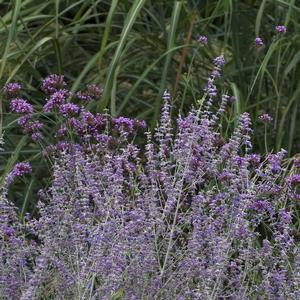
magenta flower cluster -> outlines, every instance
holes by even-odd
[[[44,79],[41,85],[41,89],[46,95],[45,103],[43,107],[43,113],[57,113],[68,119],[69,129],[77,132],[77,134],[85,134],[89,128],[95,133],[99,128],[99,124],[96,125],[92,119],[96,119],[99,121],[102,117],[99,115],[88,118],[81,118],[85,115],[84,108],[77,104],[69,101],[72,97],[76,99],[87,101],[96,100],[100,99],[102,92],[101,88],[93,84],[87,85],[86,91],[78,92],[74,95],[71,94],[63,77],[65,76],[53,74]],[[3,90],[6,98],[10,100],[10,107],[12,112],[23,115],[18,119],[18,123],[22,128],[24,133],[29,134],[34,141],[41,141],[43,138],[42,130],[44,126],[42,122],[33,118],[33,106],[26,100],[18,97],[21,92],[21,85],[17,83],[9,83],[4,86]],[[143,127],[141,123],[137,126],[137,121],[135,121],[135,127]],[[83,120],[86,124],[82,123]],[[92,130],[91,127],[95,127]]]
[[[207,45],[208,41],[208,38],[204,35],[200,35],[198,39],[198,41],[201,45],[205,46],[203,45]]]
[[[273,119],[269,114],[265,113],[261,115],[258,117],[259,120],[265,123],[269,123],[272,122]]]
[[[80,91],[76,93],[77,98],[81,100],[88,101],[95,100],[99,100],[101,97],[102,93],[102,89],[99,87],[93,84],[89,84],[91,85],[87,85],[87,87],[86,91]]]
[[[287,30],[286,26],[282,25],[278,25],[276,26],[275,27],[275,31],[278,33],[282,34],[287,32]],[[257,48],[258,46],[258,48],[263,46],[264,44],[264,42],[262,38],[261,37],[257,37],[254,39],[254,43]]]
[[[22,113],[30,115],[33,113],[33,109],[32,105],[27,102],[26,100],[18,98],[14,98],[16,99],[11,100],[11,110],[14,112],[18,113]]]
[[[275,28],[275,30],[279,33],[286,33],[287,29],[286,28],[284,25],[277,25]]]
[[[42,81],[41,89],[44,93],[48,94],[52,94],[62,89],[66,88],[67,85],[64,79],[64,77],[63,75],[58,75],[54,74],[50,75]]]
[[[0,294],[3,299],[127,299],[173,299],[300,299],[300,245],[295,234],[297,226],[294,221],[299,174],[293,174],[286,177],[285,150],[260,156],[253,152],[251,121],[248,112],[238,116],[238,123],[228,140],[220,132],[221,118],[229,108],[231,95],[219,93],[216,79],[221,80],[222,67],[225,62],[224,55],[213,60],[213,68],[204,91],[204,103],[200,103],[185,116],[178,116],[176,124],[171,119],[171,97],[169,92],[164,92],[160,123],[154,132],[146,132],[147,141],[144,148],[134,143],[134,137],[138,130],[146,127],[145,122],[123,117],[113,118],[106,114],[94,114],[69,102],[53,100],[56,93],[65,90],[66,86],[59,80],[59,90],[54,76],[44,90],[51,91],[48,101],[53,101],[57,113],[65,115],[57,133],[57,144],[48,146],[45,150],[52,161],[53,178],[49,186],[39,192],[38,212],[19,221],[16,209],[7,198],[7,193],[2,193],[0,200],[1,257],[0,262]],[[11,172],[18,176],[28,173],[31,168],[19,165]],[[213,109],[219,98],[219,109]],[[67,136],[72,132],[72,139]]]
[[[9,83],[5,85],[3,89],[4,92],[7,97],[13,97],[18,96],[21,90],[21,85],[18,83]]]
[[[264,45],[263,39],[259,37],[256,37],[255,40],[255,45],[258,47],[260,47]]]
[[[21,163],[17,163],[12,170],[7,176],[7,179],[6,184],[9,185],[16,179],[14,178],[20,177],[24,175],[29,174],[32,172],[32,168],[30,164],[27,162],[23,162]]]

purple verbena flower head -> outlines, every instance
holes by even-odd
[[[56,136],[60,138],[66,136],[68,131],[67,127],[63,126],[60,128],[59,128],[56,134]]]
[[[14,175],[15,176],[22,176],[26,174],[28,174],[32,172],[32,168],[30,164],[27,162],[20,162],[22,163],[17,163],[13,169],[12,172]]]
[[[6,84],[3,88],[3,89],[5,96],[11,98],[11,97],[15,97],[19,95],[21,89],[21,85],[18,83],[10,83]]]
[[[22,126],[23,128],[23,132],[26,133],[32,133],[36,132],[40,130],[44,127],[44,124],[42,123],[38,120],[34,121],[29,120]]]
[[[138,129],[145,129],[147,125],[145,121],[143,120],[134,120],[134,127]]]
[[[101,88],[94,84],[89,84],[91,85],[87,85],[87,87],[86,91],[80,91],[76,93],[77,98],[81,100],[86,101],[96,100],[100,99],[101,96],[103,91],[102,88]]]
[[[263,46],[264,44],[263,39],[259,37],[256,37],[254,41],[256,46],[259,47]]]
[[[31,104],[26,100],[20,98],[16,98],[12,100],[11,101],[10,106],[12,111],[18,113],[32,114],[33,112],[33,108]]]
[[[258,117],[259,120],[265,123],[270,123],[273,119],[269,114],[265,113],[261,115]]]
[[[63,75],[59,75],[54,74],[47,76],[42,82],[41,88],[43,92],[47,94],[51,94],[58,91],[58,90],[66,88],[67,85],[65,81],[64,82],[64,77]]]
[[[18,122],[18,125],[22,127],[25,127],[27,123],[31,120],[31,115],[25,115],[21,117],[20,117],[17,122]]]
[[[275,30],[279,33],[286,33],[287,29],[286,30],[286,26],[282,25],[277,25],[275,28]]]
[[[63,104],[65,103],[66,99],[69,95],[69,91],[65,89],[62,89],[57,91],[52,94],[43,108],[44,112],[48,112],[52,111],[55,107],[59,107]]]
[[[36,142],[42,140],[43,136],[41,132],[33,132],[31,135],[32,140]]]
[[[79,112],[79,108],[76,104],[72,103],[65,103],[67,104],[62,104],[59,109],[60,113],[64,115],[66,118],[66,116],[70,116],[78,113]]]
[[[113,125],[114,125],[114,129],[120,133],[124,133],[129,134],[133,132],[134,128],[134,120],[133,120],[129,118],[123,117],[118,117],[120,118],[116,118],[112,119]]]
[[[294,174],[296,175],[292,175],[288,177],[287,176],[286,182],[292,187],[293,187],[300,184],[300,174]]]
[[[220,56],[215,58],[213,62],[215,66],[220,67],[222,67],[225,63],[225,59],[223,55]]]
[[[202,45],[206,45],[208,42],[208,38],[206,36],[202,35],[200,35],[198,39],[198,42]]]
[[[103,91],[103,89],[94,84],[90,84],[88,85],[87,86],[87,92],[94,100],[98,100],[101,96]]]

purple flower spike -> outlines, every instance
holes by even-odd
[[[12,100],[10,105],[13,112],[20,113],[32,114],[33,110],[33,108],[31,104],[29,104],[26,100],[19,98],[17,98]]]
[[[261,115],[258,117],[259,120],[266,123],[270,123],[273,119],[271,116],[266,113]]]
[[[61,114],[65,115],[63,116],[68,116],[73,115],[79,112],[79,108],[76,104],[70,103],[66,103],[68,104],[64,104],[60,106],[60,110],[59,110]]]
[[[260,47],[264,45],[263,39],[259,37],[256,37],[255,40],[255,45],[258,47]]]
[[[198,42],[202,45],[207,45],[208,41],[208,38],[206,36],[202,35],[200,35],[198,39]]]
[[[286,30],[286,26],[282,25],[279,25],[275,27],[275,30],[279,33],[286,33],[287,29]]]
[[[3,89],[4,93],[5,93],[6,97],[14,97],[19,95],[21,89],[21,85],[18,83],[9,83],[5,85]]]

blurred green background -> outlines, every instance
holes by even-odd
[[[253,122],[255,150],[264,152],[264,125],[256,119],[261,114],[267,112],[275,119],[268,129],[268,148],[276,151],[283,147],[289,151],[289,156],[299,153],[300,139],[299,99],[300,95],[300,1],[292,0],[206,0],[173,1],[169,0],[109,0],[90,1],[56,0],[51,1],[31,0],[0,1],[1,20],[0,25],[0,86],[10,81],[22,82],[24,94],[39,112],[45,101],[39,89],[41,79],[51,73],[64,74],[72,91],[82,88],[84,83],[96,83],[104,88],[102,101],[91,104],[91,110],[98,111],[108,108],[112,115],[122,115],[144,119],[152,126],[156,124],[161,106],[161,96],[166,87],[172,92],[174,113],[179,111],[185,113],[201,97],[207,76],[212,67],[211,60],[223,52],[227,61],[222,75],[226,82],[223,90],[237,97],[230,117],[226,122],[233,126],[239,114],[245,111],[250,112]],[[1,157],[1,169],[5,174],[16,161],[28,160],[33,163],[35,172],[31,178],[27,178],[25,196],[29,199],[32,193],[41,183],[46,167],[41,157],[40,148],[22,135],[15,120],[17,116],[9,113],[9,104],[1,100],[1,129],[4,133],[5,145]],[[209,38],[208,45],[201,47],[197,40],[201,33]],[[277,24],[287,26],[287,34],[277,34],[274,28]],[[46,129],[50,143],[56,129],[50,122]],[[255,47],[254,40],[257,36],[263,38],[265,45],[259,48]],[[24,194],[24,188],[20,191],[16,188],[13,195]]]

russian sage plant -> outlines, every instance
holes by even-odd
[[[38,216],[26,215],[25,220],[20,221],[16,208],[7,198],[7,190],[17,178],[31,172],[31,166],[25,163],[19,164],[8,174],[2,190],[0,228],[1,232],[0,291],[2,299],[173,299],[300,299],[300,248],[295,233],[297,229],[296,210],[300,181],[298,173],[300,165],[297,161],[288,174],[284,159],[286,151],[259,155],[252,152],[250,115],[246,113],[240,115],[238,124],[228,140],[220,133],[219,124],[231,100],[230,95],[217,93],[216,80],[220,78],[224,56],[214,59],[214,67],[197,107],[191,109],[187,116],[178,116],[176,124],[171,121],[170,93],[165,92],[160,122],[154,133],[146,132],[147,143],[144,149],[133,142],[137,131],[146,128],[145,122],[122,117],[113,118],[106,114],[94,114],[79,105],[69,101],[70,94],[62,76],[51,75],[42,83],[42,90],[48,94],[44,112],[63,116],[57,135],[57,144],[48,146],[43,152],[53,161],[53,174],[50,187],[39,192]],[[25,133],[32,135],[33,140],[42,140],[42,122],[33,119],[32,108],[28,101],[19,97],[20,86],[11,84],[5,90],[14,112],[22,114],[19,121]],[[90,101],[101,96],[101,89],[90,85],[86,91],[72,95],[81,101]],[[221,97],[219,109],[215,112],[214,103]]]

